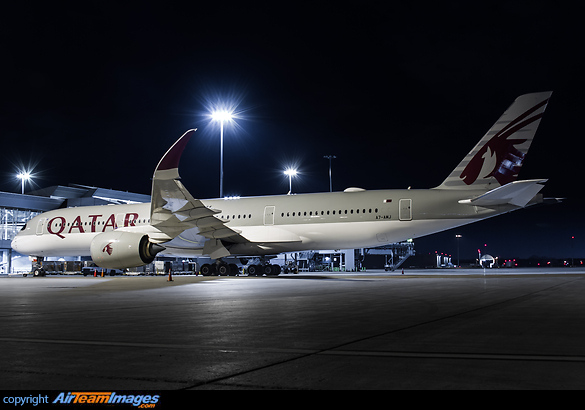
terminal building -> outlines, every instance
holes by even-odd
[[[146,203],[151,201],[149,195],[139,194],[87,186],[70,184],[69,186],[54,186],[23,194],[0,192],[0,253],[0,274],[27,273],[32,271],[32,262],[28,255],[22,255],[12,250],[11,241],[22,228],[28,220],[41,213],[55,209],[71,207],[114,204]],[[302,252],[278,255],[273,262],[283,266],[295,266],[297,271],[303,272],[312,271],[360,271],[367,268],[391,270],[397,269],[409,257],[414,254],[414,245],[411,241],[399,244],[392,244],[377,248]],[[174,271],[193,271],[201,264],[211,262],[207,256],[183,261],[179,258],[159,256],[155,263],[143,268],[135,268],[136,272],[154,273],[158,270],[164,272],[170,269]],[[87,257],[67,258],[46,258],[43,263],[51,266],[47,271],[66,272],[80,272],[84,266],[92,266],[91,258]]]

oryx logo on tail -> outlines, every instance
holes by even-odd
[[[529,116],[547,104],[548,98],[525,112],[519,116],[498,132],[477,152],[461,173],[460,178],[468,185],[472,185],[478,178],[485,178],[494,177],[502,186],[515,180],[520,170],[525,154],[515,147],[526,142],[526,138],[508,138],[522,131],[527,126],[540,119],[543,114],[543,110],[531,117]],[[493,158],[495,154],[495,163],[492,167],[485,163],[488,156]],[[486,165],[488,165],[487,174],[481,175],[482,169],[486,170]]]
[[[552,92],[549,91],[522,95],[517,98],[513,102],[481,139],[437,189],[460,189],[489,190],[516,181],[525,157],[531,144]]]

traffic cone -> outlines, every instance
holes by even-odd
[[[97,269],[95,269],[94,272],[94,277],[97,277]]]
[[[404,273],[404,268],[402,268],[402,276]]]
[[[102,268],[101,275],[102,279],[104,276],[104,271]]]
[[[172,277],[172,273],[170,268],[169,271],[168,280],[166,281],[173,281]]]

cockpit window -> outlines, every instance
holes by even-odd
[[[24,231],[27,227],[27,223],[25,223],[21,229],[21,231]]]

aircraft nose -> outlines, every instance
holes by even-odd
[[[16,251],[18,252],[19,245],[19,241],[20,239],[18,235],[11,241],[11,248]]]

